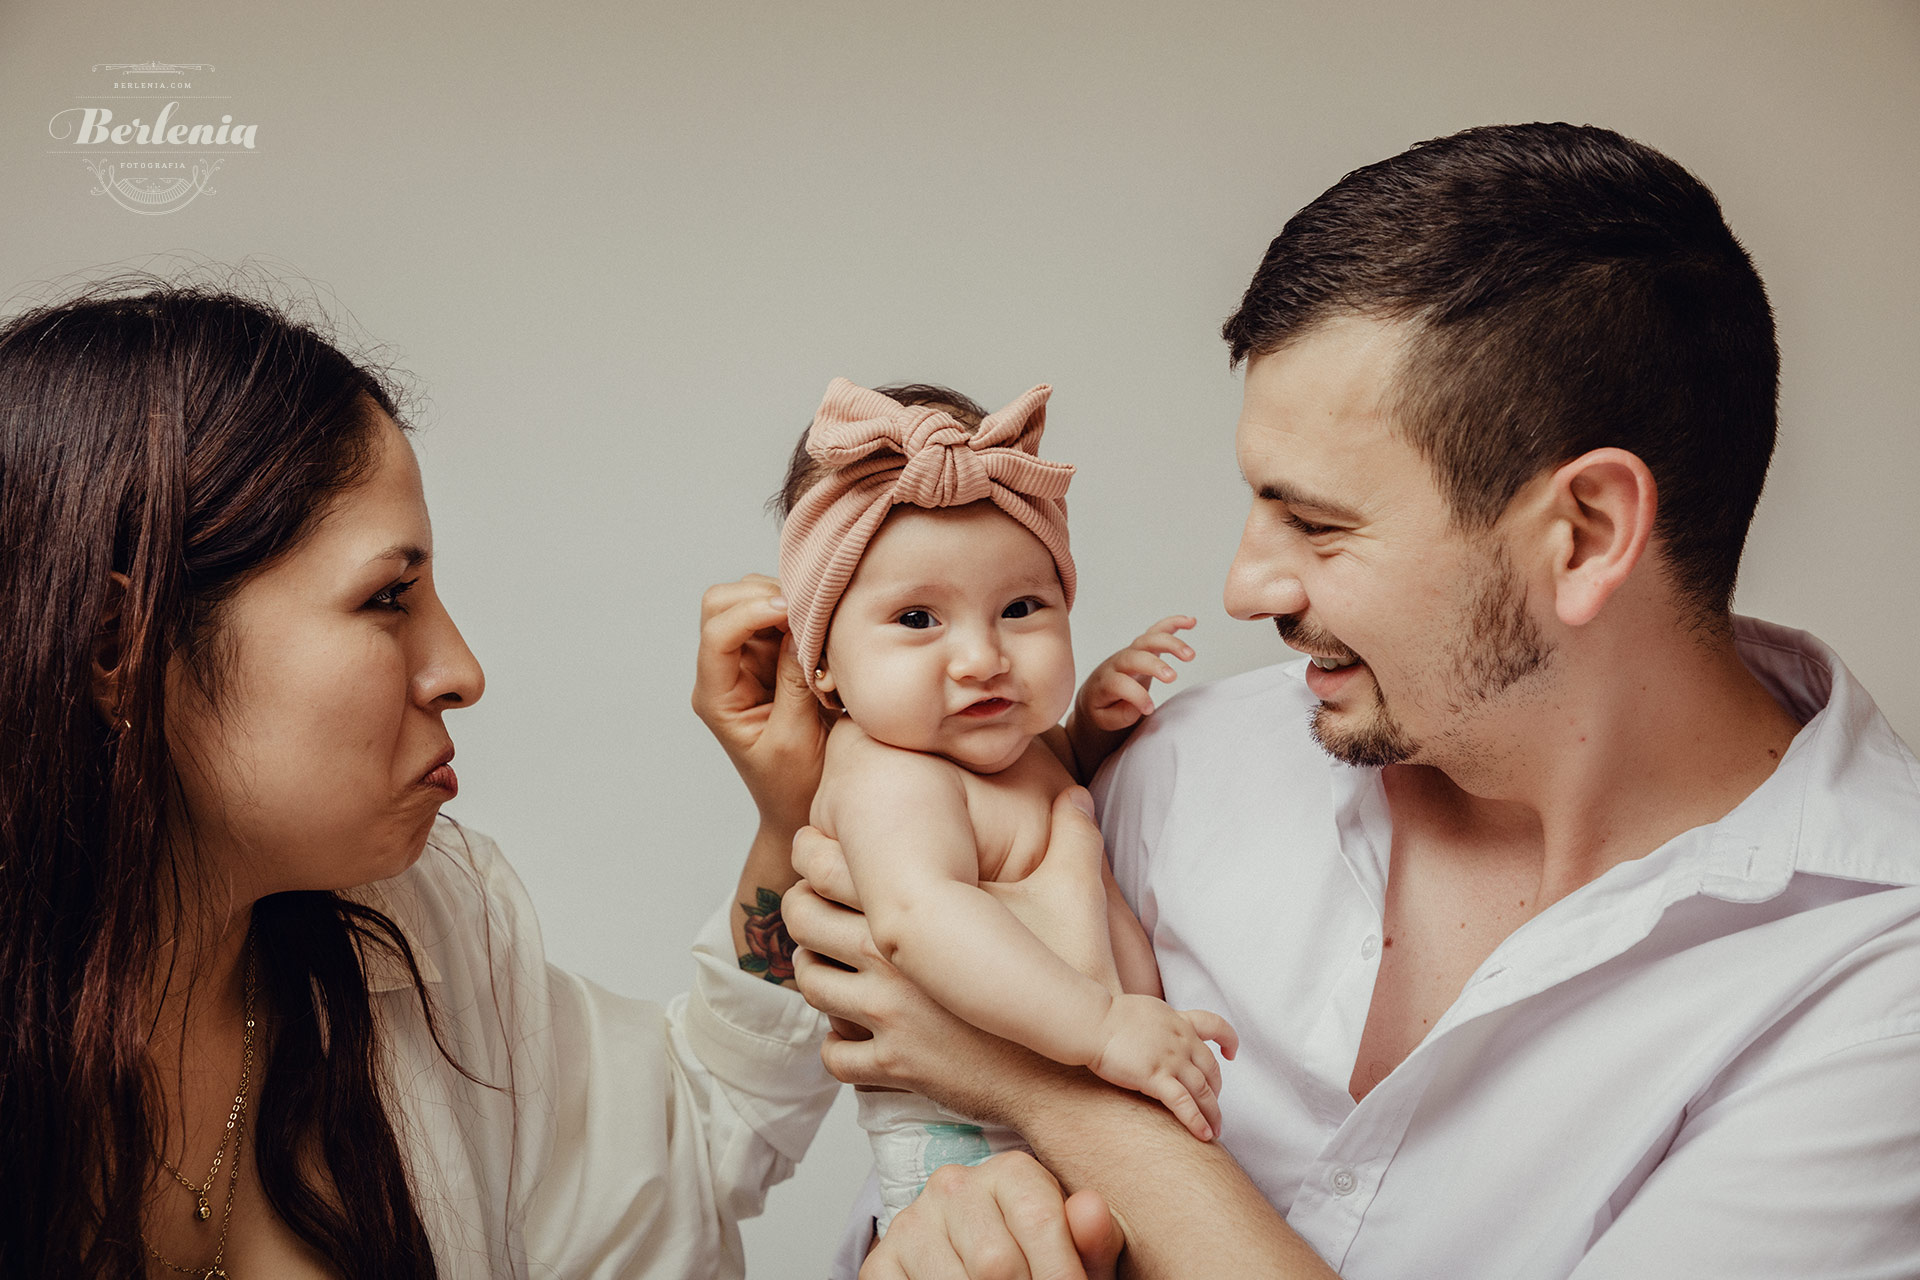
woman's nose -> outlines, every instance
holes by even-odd
[[[440,710],[469,706],[478,701],[486,689],[484,672],[447,611],[436,599],[431,614],[420,619],[426,624],[421,659],[413,678],[415,702],[429,709]]]

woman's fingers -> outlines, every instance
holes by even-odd
[[[702,622],[698,651],[696,676],[699,681],[720,690],[731,688],[739,671],[739,656],[753,642],[785,628],[786,608],[776,595],[741,600]]]
[[[694,703],[696,711],[710,721],[711,714],[740,709],[727,704],[747,698],[746,706],[766,699],[753,697],[754,688],[741,689],[744,675],[763,692],[772,684],[772,644],[786,627],[786,608],[774,580],[758,574],[707,589],[702,601],[700,638],[697,652]],[[745,670],[744,658],[753,658],[751,673]]]

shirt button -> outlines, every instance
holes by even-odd
[[[1364,960],[1373,960],[1380,952],[1380,942],[1378,936],[1368,935],[1361,945],[1361,955]]]
[[[1332,1191],[1339,1196],[1346,1196],[1350,1194],[1356,1189],[1358,1181],[1353,1169],[1342,1167],[1332,1171],[1329,1181]]]

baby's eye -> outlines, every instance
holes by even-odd
[[[936,624],[932,614],[926,610],[915,609],[903,612],[896,620],[899,624],[912,629],[927,629]]]
[[[1011,603],[1003,610],[1002,618],[1018,619],[1030,616],[1045,607],[1040,600],[1032,598],[1024,598]]]

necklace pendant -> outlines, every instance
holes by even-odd
[[[212,1213],[211,1207],[203,1193],[196,1196],[197,1204],[194,1212],[197,1219],[203,1222],[210,1220]]]
[[[200,1280],[231,1280],[223,1268],[216,1264],[208,1267],[200,1275]]]

